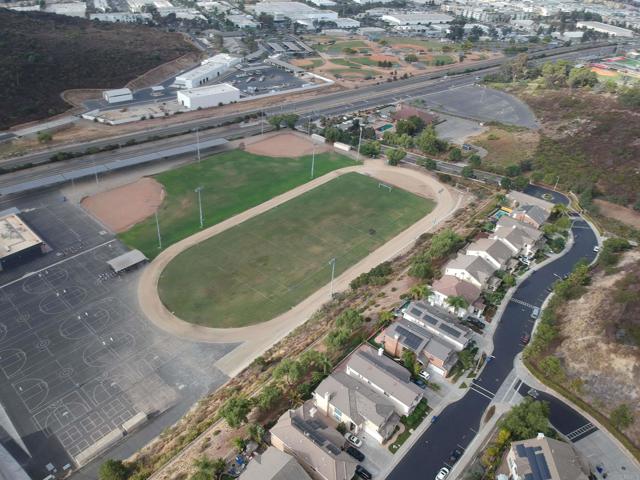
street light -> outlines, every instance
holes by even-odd
[[[311,172],[311,179],[315,178],[314,177],[314,173],[315,157],[315,143],[312,138],[313,151],[312,155]]]
[[[359,139],[358,143],[357,158],[358,163],[360,160],[360,151],[362,136],[362,130],[363,128],[362,124],[360,124]]]
[[[329,262],[329,263],[332,267],[331,273],[330,292],[330,298],[333,298],[333,286],[335,270],[336,259],[334,256]]]
[[[203,228],[203,214],[201,198],[201,192],[203,188],[201,185],[194,190],[198,195],[199,212],[200,228]]]
[[[162,249],[162,244],[160,231],[158,215],[157,210],[155,213],[156,228],[157,230],[158,245],[158,249]]]
[[[197,126],[196,131],[196,140],[197,154],[197,158],[199,164],[201,160],[200,152],[199,137],[199,129]]]

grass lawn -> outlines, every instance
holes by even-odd
[[[331,63],[338,65],[349,67],[349,68],[360,69],[362,68],[362,66],[358,64],[351,61],[351,59],[340,58],[336,58],[331,60]]]
[[[393,47],[397,45],[411,45],[422,48],[426,50],[431,49],[434,51],[441,51],[443,44],[437,41],[432,41],[419,39],[415,38],[395,37],[384,37],[383,40],[385,40],[388,44]]]
[[[213,225],[310,180],[311,156],[296,158],[278,158],[254,155],[240,150],[235,150],[213,156],[203,161],[162,173],[153,177],[165,187],[166,197],[158,213],[164,248],[185,238],[200,230],[197,196],[193,189],[202,185],[202,201],[206,227]],[[128,245],[141,250],[151,259],[158,254],[155,219],[151,217],[118,236]],[[315,176],[320,176],[333,170],[355,164],[346,157],[331,152],[315,155]]]
[[[431,409],[429,408],[426,400],[422,399],[410,416],[401,417],[401,421],[405,428],[404,430],[388,448],[391,452],[395,454],[401,445],[405,443],[412,433],[411,430],[415,430],[420,425]]]
[[[379,188],[377,180],[354,172],[337,178],[278,207],[262,214],[193,247],[179,255],[167,266],[159,282],[159,294],[167,308],[186,321],[212,327],[238,327],[268,321],[301,301],[330,281],[330,258],[336,257],[336,276],[357,262],[432,210],[434,202],[396,188],[391,191]]]
[[[372,66],[376,67],[378,66],[378,62],[369,58],[371,57],[348,57],[347,60],[354,63],[368,66]]]

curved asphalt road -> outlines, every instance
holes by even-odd
[[[534,322],[531,318],[531,307],[540,307],[549,293],[547,289],[560,277],[571,272],[578,261],[585,259],[590,262],[596,257],[593,248],[597,243],[597,237],[585,221],[578,217],[574,221],[572,232],[575,240],[570,250],[555,261],[538,270],[520,284],[506,308],[494,335],[494,357],[487,363],[479,377],[474,380],[466,395],[461,399],[443,410],[435,423],[426,430],[387,478],[391,480],[402,480],[420,477],[426,480],[434,479],[438,471],[448,460],[450,453],[457,448],[465,449],[477,433],[483,413],[492,400],[495,394],[513,368],[515,358],[523,348],[519,340],[523,333],[531,333]],[[552,418],[566,416],[570,412],[579,415],[557,399],[552,402]],[[544,193],[553,193],[555,200],[567,204],[566,196],[537,187],[533,187],[526,192],[538,196]],[[582,418],[566,423],[566,428],[555,424],[564,434],[567,427],[572,431],[588,422]],[[558,403],[566,410],[559,411]]]

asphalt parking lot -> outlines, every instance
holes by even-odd
[[[533,112],[526,104],[514,96],[507,93],[477,85],[469,85],[454,88],[422,97],[428,107],[462,117],[466,117],[481,121],[494,121],[529,128],[537,128],[538,126]]]
[[[281,69],[270,67],[270,68],[258,70],[253,72],[247,72],[239,71],[225,78],[225,82],[231,84],[242,91],[242,93],[249,96],[267,93],[273,90],[288,90],[300,87],[306,83],[292,74]],[[252,87],[257,90],[253,92],[249,89]]]
[[[201,344],[176,339],[158,330],[139,314],[135,295],[138,271],[114,275],[105,262],[128,250],[77,206],[63,201],[59,195],[50,194],[21,202],[26,212],[23,217],[52,247],[53,251],[21,267],[19,272],[0,272],[0,399],[6,412],[2,442],[33,478],[41,479],[51,473],[61,475],[77,455],[140,411],[153,417],[146,428],[126,438],[117,448],[117,457],[128,456],[175,420],[199,398],[225,381],[226,377],[212,365],[234,346]],[[97,465],[91,464],[80,472],[79,478],[95,478]]]

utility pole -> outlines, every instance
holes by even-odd
[[[557,185],[559,181],[559,177],[558,175],[554,186],[554,191],[556,191]]]
[[[156,226],[157,230],[158,244],[158,249],[162,250],[162,244],[160,231],[158,215],[157,210],[155,213]]]
[[[196,140],[197,154],[197,158],[199,164],[201,160],[200,150],[199,139],[199,129],[197,126],[196,131]]]
[[[335,270],[336,259],[334,256],[329,262],[329,263],[332,267],[331,272],[330,293],[330,298],[333,299],[333,286]]]
[[[262,110],[261,113],[261,134],[263,137],[264,133],[264,119],[265,115],[264,114],[264,110]]]
[[[360,160],[360,151],[362,136],[362,130],[363,128],[361,124],[360,123],[359,139],[358,143],[357,158],[358,163]]]
[[[203,214],[201,198],[201,192],[203,188],[201,185],[194,190],[197,194],[198,196],[199,212],[200,228],[203,228],[203,224],[204,219],[203,218]]]
[[[315,143],[312,139],[313,151],[312,155],[311,172],[311,179],[315,178],[314,177],[314,173],[315,157]]]

